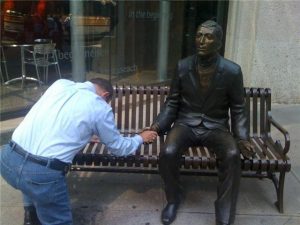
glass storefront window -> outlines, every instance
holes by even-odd
[[[132,84],[136,85],[157,84],[168,84],[178,60],[194,53],[194,34],[198,25],[208,19],[217,20],[223,27],[226,33],[228,1],[170,1],[166,0],[156,1],[139,0],[135,1],[100,0],[86,1],[73,1],[65,0],[49,1],[45,0],[29,1],[3,0],[1,4],[1,45],[4,51],[9,79],[19,76],[21,72],[20,51],[16,48],[4,47],[12,43],[23,44],[36,44],[36,39],[49,40],[56,44],[57,53],[60,67],[63,78],[71,79],[77,81],[82,81],[98,76],[110,79],[113,84]],[[49,70],[49,81],[47,86],[59,78],[55,70]],[[31,76],[36,76],[35,69],[28,66],[25,72]],[[3,63],[1,63],[1,71],[4,71]],[[13,87],[21,84],[8,84]],[[2,72],[4,83],[6,78]],[[25,89],[32,86],[25,85]]]

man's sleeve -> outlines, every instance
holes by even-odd
[[[143,142],[143,140],[141,136],[140,135],[136,135],[132,137],[123,137],[120,133],[115,124],[114,120],[114,116],[111,107],[110,110],[105,111],[100,115],[96,126],[97,132],[101,142],[106,145],[106,146],[113,154],[122,156],[124,155],[128,155],[136,151]]]
[[[177,117],[178,107],[179,109],[180,93],[180,79],[178,73],[178,71],[179,65],[174,74],[175,74],[172,80],[171,86],[170,88],[170,92],[159,114],[156,118],[150,128],[156,131],[160,134],[162,134],[169,130],[171,126]]]
[[[239,66],[238,72],[234,74],[233,81],[229,91],[230,95],[230,105],[231,123],[231,127],[234,137],[238,140],[248,140],[249,138],[249,130],[248,126],[247,115],[245,107],[244,92],[243,79],[243,75],[240,67]]]

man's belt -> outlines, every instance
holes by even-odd
[[[38,164],[49,168],[54,170],[58,170],[63,172],[65,174],[69,171],[70,167],[70,164],[68,164],[57,159],[44,159],[34,155],[30,153],[23,149],[23,148],[13,141],[10,141],[9,144],[13,151],[24,157],[28,156],[27,157],[27,159],[30,161]]]

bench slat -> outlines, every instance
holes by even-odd
[[[139,128],[143,128],[144,127],[143,125],[144,109],[143,110],[144,104],[144,86],[143,88],[142,86],[138,88],[139,92],[138,110],[139,113],[138,118],[138,126]]]
[[[266,157],[267,158],[269,159],[269,166],[268,171],[272,172],[275,171],[276,171],[277,167],[277,162],[276,157],[275,159],[273,155],[272,155],[267,147],[264,143],[261,138],[255,137],[253,139],[258,146],[262,149],[263,153]]]
[[[122,104],[123,88],[124,87],[119,87],[118,94],[117,92],[118,96],[117,99],[119,100],[115,103],[117,103],[117,125],[118,129],[122,130],[122,113],[123,109]]]
[[[269,165],[269,161],[267,160],[265,154],[264,156],[263,150],[260,149],[258,145],[257,147],[256,141],[255,143],[252,138],[250,141],[254,147],[254,149],[256,153],[256,157],[259,158],[260,162],[260,171],[267,171]]]
[[[143,127],[149,126],[150,123],[151,125],[151,121],[152,122],[150,117],[151,109],[151,93],[152,91],[149,86],[148,88],[147,86],[146,90],[145,99],[146,97],[145,102],[145,107],[146,105],[145,109],[146,117],[144,122]]]
[[[132,87],[131,89],[132,93],[132,107],[131,105],[132,110],[132,114],[131,125],[132,123],[131,129],[135,131],[137,131],[136,121],[137,119],[137,107],[136,109],[137,103],[137,89],[136,87]]]
[[[260,135],[261,135],[266,132],[266,128],[265,130],[266,124],[266,118],[265,107],[266,103],[265,100],[266,102],[265,95],[265,90],[262,88],[259,89],[260,97]]]
[[[125,95],[124,93],[125,97],[124,102],[125,111],[123,113],[125,117],[124,120],[124,126],[125,130],[128,130],[129,129],[130,121],[129,123],[130,119],[130,109],[129,111],[130,107],[130,91],[131,91],[129,86],[127,86],[123,89],[125,90]]]
[[[253,88],[252,91],[253,94],[252,99],[252,118],[253,124],[252,122],[253,130],[253,136],[257,136],[258,135],[257,128],[258,115],[257,110],[257,104],[258,92],[256,88]]]

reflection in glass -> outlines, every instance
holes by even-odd
[[[56,45],[58,56],[65,68],[63,69],[64,77],[77,80],[81,80],[95,76],[101,76],[109,78],[115,83],[134,83],[138,84],[163,82],[169,80],[178,59],[194,53],[194,33],[198,24],[208,19],[215,19],[226,28],[226,20],[228,1],[124,1],[104,0],[82,1],[49,1],[45,0],[33,1],[22,1],[6,0],[1,2],[1,19],[2,40],[13,41],[19,43],[33,43],[35,39],[51,39]],[[72,76],[72,63],[76,64],[76,72],[81,64],[81,77]],[[82,57],[79,63],[74,63],[74,53]],[[72,2],[77,2],[78,8],[72,8]],[[72,49],[71,44],[73,39],[77,40]],[[72,29],[76,30],[73,34]]]

